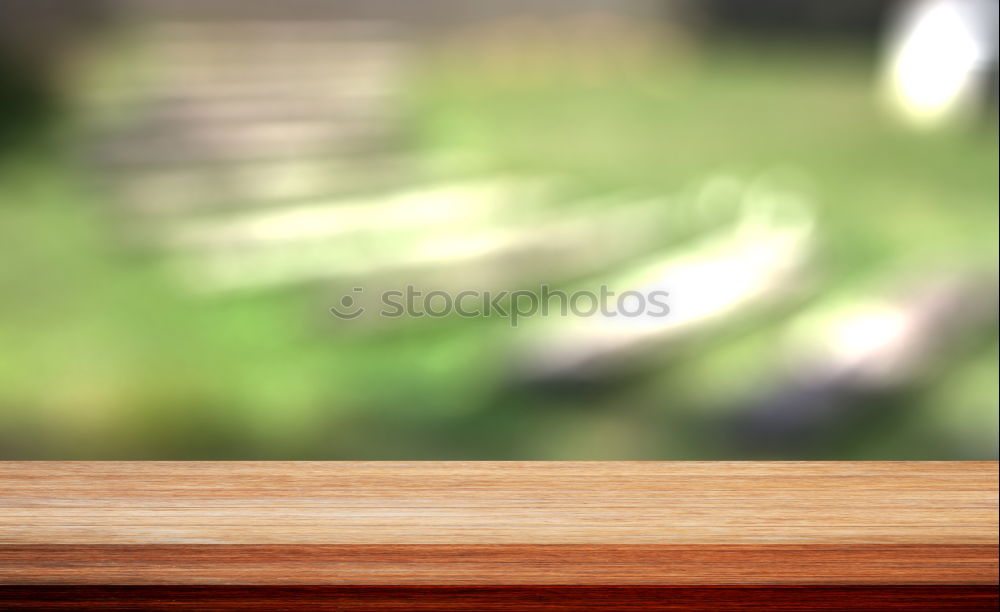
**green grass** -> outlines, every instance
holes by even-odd
[[[858,282],[898,266],[997,264],[997,149],[995,125],[931,135],[909,132],[887,117],[874,100],[872,63],[853,50],[753,49],[738,47],[680,62],[653,63],[628,75],[585,79],[559,74],[522,83],[506,81],[460,59],[436,57],[419,65],[405,99],[408,145],[418,152],[468,155],[477,170],[569,175],[581,194],[620,190],[675,194],[720,171],[750,176],[775,168],[791,168],[806,179],[819,208],[820,240],[814,271],[818,292],[809,300],[734,322],[615,389],[567,397],[504,392],[506,356],[513,332],[496,320],[420,322],[375,333],[354,332],[327,319],[327,294],[315,290],[205,299],[183,293],[155,257],[121,251],[108,205],[62,157],[37,151],[8,157],[0,168],[0,240],[5,248],[0,280],[0,454],[14,458],[712,458],[736,452],[706,426],[706,415],[750,392],[775,373],[768,351],[798,307],[854,291]],[[997,332],[992,329],[906,397],[913,408],[824,446],[831,458],[890,456],[905,458],[995,455]]]

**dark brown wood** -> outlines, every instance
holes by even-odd
[[[0,603],[7,609],[30,610],[304,610],[375,611],[404,610],[416,612],[435,610],[456,612],[616,610],[620,611],[673,610],[719,612],[751,610],[790,611],[821,610],[845,610],[879,612],[899,610],[952,610],[966,612],[997,609],[998,595],[996,586],[945,585],[933,586],[718,586],[714,587],[612,586],[538,586],[528,587],[494,586],[463,587],[447,586],[375,587],[313,586],[135,586],[0,587]]]

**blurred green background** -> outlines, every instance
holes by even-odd
[[[61,67],[55,87],[38,86],[22,110],[52,102],[53,112],[7,111],[0,169],[0,454],[6,459],[939,459],[997,458],[998,346],[996,303],[998,152],[995,113],[934,129],[913,129],[879,102],[877,84],[883,56],[878,37],[863,34],[815,36],[793,24],[776,32],[672,25],[660,29],[619,14],[581,22],[569,14],[571,36],[560,30],[562,17],[494,19],[478,25],[452,25],[403,43],[405,59],[390,98],[394,134],[380,148],[403,152],[414,169],[381,184],[351,186],[333,195],[373,201],[410,186],[494,177],[559,177],[559,187],[536,206],[597,214],[592,201],[615,207],[630,197],[667,194],[675,207],[713,176],[755,177],[786,169],[809,200],[815,224],[808,261],[791,290],[651,347],[634,360],[564,381],[524,382],[519,369],[522,342],[533,333],[501,319],[452,317],[354,325],[329,314],[343,290],[370,282],[359,274],[236,292],[194,292],[177,278],[173,254],[133,239],[133,227],[163,228],[171,220],[129,216],[108,195],[123,170],[94,161],[90,146],[127,121],[87,98],[91,91],[122,83],[146,95],[134,82],[145,70],[129,50],[143,40],[133,22],[87,33],[70,69]],[[827,383],[822,374],[798,373],[784,340],[814,313],[838,313],[902,288],[919,292],[943,277],[960,279],[961,292],[942,320],[918,331],[934,340],[913,350],[918,366],[874,390],[846,376]],[[680,254],[712,225],[692,225],[586,276],[569,272],[548,280],[560,288],[609,277],[651,253]],[[777,405],[808,415],[790,429],[767,424],[786,414]],[[534,279],[519,284],[516,266],[506,287],[538,287]],[[220,219],[235,212],[199,211],[198,218]],[[8,90],[24,97],[25,87],[10,76]],[[805,334],[822,347],[826,327]],[[405,270],[390,278],[411,282]]]

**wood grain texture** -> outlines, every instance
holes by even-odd
[[[424,463],[65,463],[0,463],[0,585],[222,585],[463,586],[551,586],[856,585],[996,585],[998,580],[998,474],[996,462],[671,463],[667,462]]]

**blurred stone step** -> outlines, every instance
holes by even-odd
[[[319,15],[313,20],[305,20],[301,14],[298,19],[291,17],[278,17],[271,19],[240,19],[237,14],[230,19],[198,19],[195,15],[186,16],[179,15],[146,22],[151,43],[199,43],[220,45],[233,44],[286,42],[325,43],[332,41],[364,41],[389,38],[399,34],[399,27],[387,21],[342,19]]]
[[[751,453],[771,453],[807,448],[829,432],[850,423],[881,420],[883,411],[892,409],[883,399],[940,372],[944,364],[985,330],[996,326],[998,298],[997,271],[970,266],[955,270],[897,269],[884,271],[861,287],[842,288],[798,314],[788,323],[776,346],[782,367],[770,380],[762,381],[763,390],[752,396],[742,395],[725,412],[733,415],[726,425],[734,442]]]
[[[328,61],[311,66],[243,66],[232,70],[222,66],[202,67],[190,70],[174,68],[168,73],[153,66],[143,69],[142,74],[110,84],[96,85],[79,97],[93,105],[105,104],[122,107],[145,101],[164,101],[212,103],[259,103],[270,101],[276,104],[307,101],[328,102],[357,100],[370,102],[374,97],[397,94],[403,66],[394,60],[357,60],[349,63]]]
[[[196,125],[207,123],[214,125],[225,124],[243,124],[257,121],[294,120],[327,120],[332,121],[383,120],[388,119],[390,110],[378,102],[385,98],[385,92],[365,92],[351,89],[350,93],[340,92],[328,96],[318,91],[305,96],[301,91],[294,95],[288,95],[283,89],[272,95],[258,93],[254,96],[238,95],[202,98],[188,91],[182,95],[162,96],[149,104],[145,114],[148,120],[174,125],[184,122]]]
[[[217,163],[324,156],[354,157],[391,150],[399,145],[395,104],[405,48],[392,27],[378,22],[337,21],[324,18],[309,22],[309,13],[299,14],[298,20],[242,20],[236,4],[209,20],[161,21],[154,19],[135,24],[134,53],[145,67],[130,94],[128,84],[115,88],[114,95],[95,95],[109,130],[91,146],[95,161],[116,168],[204,164],[213,168]],[[193,5],[175,13],[174,17],[199,14]]]
[[[815,207],[806,195],[782,184],[736,183],[734,216],[717,228],[708,228],[691,241],[659,240],[659,244],[673,244],[669,249],[612,269],[575,288],[597,294],[602,286],[615,293],[606,304],[594,304],[592,311],[524,323],[527,336],[517,351],[512,376],[517,384],[563,385],[598,381],[621,374],[651,352],[660,352],[669,344],[700,334],[764,304],[784,298],[801,288],[803,275],[814,248]],[[666,293],[669,312],[648,309],[653,292]],[[627,303],[617,301],[624,294],[631,294],[633,299]],[[640,295],[647,308],[635,309]]]
[[[114,136],[99,146],[94,156],[102,163],[121,165],[186,164],[271,159],[283,159],[313,156],[389,150],[395,144],[393,127],[379,122],[359,122],[355,123],[314,120],[294,121],[247,122],[238,129],[229,126],[189,126],[172,129],[165,125],[145,125]]]
[[[637,197],[623,192],[570,203],[562,201],[551,180],[533,181],[496,177],[491,180],[439,184],[391,193],[381,197],[309,203],[250,214],[182,219],[156,226],[146,242],[167,252],[188,285],[207,292],[285,286],[335,279],[386,277],[404,273],[417,284],[432,276],[441,285],[460,288],[472,280],[477,286],[495,281],[522,283],[556,282],[591,274],[657,249],[667,240],[679,242],[733,220],[713,218],[696,219],[688,204],[662,196]]]
[[[325,199],[332,200],[358,193],[390,189],[416,179],[421,160],[400,153],[362,157],[290,157],[286,159],[225,163],[168,165],[160,164],[122,169],[109,175],[105,181],[106,189],[113,194],[120,211],[140,217],[170,217],[219,211],[235,211],[292,205],[307,200]]]

